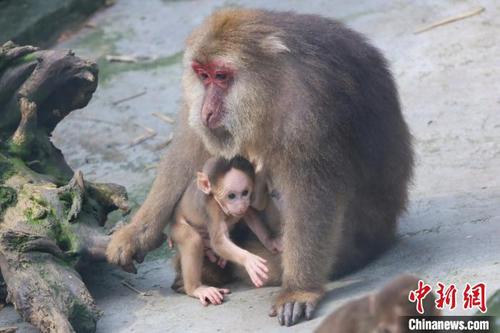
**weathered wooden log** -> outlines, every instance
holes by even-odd
[[[127,195],[123,187],[113,184],[98,184],[85,181],[81,172],[73,172],[58,149],[50,141],[50,134],[57,124],[73,110],[86,106],[97,86],[97,67],[95,63],[78,58],[69,50],[39,50],[30,46],[19,47],[9,42],[0,47],[0,289],[0,299],[13,304],[22,317],[43,332],[94,332],[100,313],[77,271],[84,262],[105,260],[104,252],[108,239],[102,228],[109,212],[118,209],[128,212]]]

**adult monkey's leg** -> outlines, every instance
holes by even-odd
[[[158,174],[146,199],[146,200],[132,219],[131,223],[121,228],[113,234],[106,253],[109,262],[120,265],[124,270],[135,273],[134,260],[141,262],[147,253],[161,245],[165,238],[163,231],[166,224],[172,216],[176,203],[198,170],[209,156],[199,138],[190,128],[187,121],[187,108],[183,108],[180,115],[178,125],[172,142],[158,169]]]
[[[319,301],[324,293],[324,287],[331,269],[334,258],[332,254],[332,245],[342,228],[346,203],[348,199],[347,194],[329,193],[324,189],[329,185],[307,183],[311,175],[305,175],[282,188],[283,202],[283,243],[284,247],[282,256],[283,264],[282,290],[275,301],[272,311],[277,314],[280,324],[288,326],[296,324],[302,318],[310,319]],[[304,198],[308,198],[305,203]],[[307,169],[303,169],[305,173]]]

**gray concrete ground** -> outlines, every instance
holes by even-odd
[[[417,165],[408,213],[401,218],[398,244],[382,257],[358,272],[328,285],[328,293],[314,320],[289,328],[279,328],[276,319],[267,317],[267,311],[276,288],[253,289],[239,285],[233,286],[233,293],[223,305],[204,308],[195,300],[172,292],[169,287],[174,275],[163,252],[159,252],[139,268],[139,274],[135,276],[104,266],[98,266],[86,277],[90,289],[104,313],[98,325],[98,332],[250,332],[259,331],[308,332],[318,325],[324,316],[348,300],[372,291],[402,272],[415,273],[433,286],[439,281],[454,283],[462,290],[466,283],[486,282],[489,294],[500,287],[500,96],[500,3],[493,1],[451,0],[414,2],[378,0],[366,1],[295,1],[203,1],[119,0],[115,6],[105,9],[90,19],[95,28],[84,28],[57,48],[74,48],[79,55],[98,59],[101,66],[101,83],[89,107],[72,114],[57,127],[52,139],[63,151],[72,167],[82,170],[88,179],[120,183],[127,186],[133,200],[141,203],[155,174],[155,167],[162,153],[158,147],[170,134],[172,127],[153,116],[153,112],[176,115],[180,98],[179,80],[181,73],[180,58],[184,40],[190,30],[214,9],[229,5],[237,5],[314,13],[338,18],[369,37],[389,58],[399,87],[405,115],[415,138]],[[466,11],[480,5],[487,9],[483,14],[417,35],[412,33],[423,24]],[[107,53],[155,57],[153,61],[130,64],[109,64],[103,58]],[[23,324],[12,307],[0,311],[0,326],[18,325],[21,332],[35,332],[28,324]],[[144,126],[158,131],[157,137],[137,146],[129,147],[131,140],[145,133]],[[153,296],[139,296],[119,283],[124,278],[140,289],[150,291]],[[117,100],[143,92],[143,96],[115,105]],[[449,314],[463,314],[465,310],[457,309]]]

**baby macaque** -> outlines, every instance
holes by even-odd
[[[342,333],[404,333],[409,332],[405,316],[419,316],[414,303],[409,302],[408,298],[409,292],[417,287],[419,279],[413,276],[407,275],[402,275],[389,283],[377,293],[369,295],[359,299],[351,301],[344,305],[327,317],[317,329],[314,333],[344,332]],[[438,316],[442,313],[434,307],[435,297],[430,293],[424,300],[424,307],[426,311],[425,316]]]
[[[247,160],[238,156],[229,160],[221,158],[211,158],[205,164],[202,172],[197,172],[197,179],[190,184],[183,195],[175,212],[175,222],[171,228],[171,242],[177,245],[180,256],[180,262],[185,291],[190,296],[198,298],[203,305],[214,304],[221,304],[225,294],[229,293],[229,289],[206,286],[201,284],[201,273],[204,254],[213,262],[218,259],[218,264],[223,267],[228,260],[244,267],[256,287],[262,286],[268,277],[267,272],[266,260],[243,249],[233,243],[229,237],[229,232],[236,223],[243,219],[265,247],[274,252],[281,251],[281,242],[279,238],[272,239],[266,227],[260,219],[256,211],[250,205],[256,177],[253,165]]]

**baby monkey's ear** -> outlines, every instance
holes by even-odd
[[[207,195],[211,193],[211,187],[210,182],[207,175],[205,173],[201,172],[197,172],[197,186],[203,193],[207,194]]]

